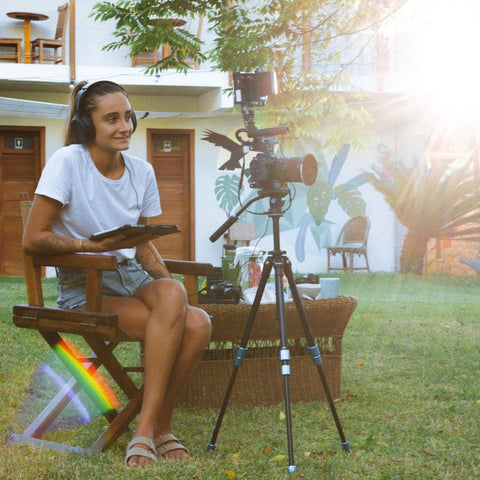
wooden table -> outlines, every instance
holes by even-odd
[[[31,34],[30,25],[32,21],[43,21],[48,20],[49,16],[43,14],[31,12],[8,12],[7,16],[14,19],[23,21],[24,29],[24,63],[31,63],[31,46],[30,42]]]

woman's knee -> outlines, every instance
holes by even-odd
[[[187,297],[185,289],[181,283],[173,279],[162,278],[153,281],[141,288],[136,292],[135,296],[143,300],[152,310],[157,309],[176,309],[184,315],[187,304]]]
[[[189,336],[190,338],[194,338],[201,342],[208,343],[211,336],[212,328],[210,317],[207,313],[199,308],[188,306],[185,318],[185,334]]]

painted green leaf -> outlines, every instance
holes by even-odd
[[[338,200],[338,202],[345,212],[350,216],[365,215],[366,204],[364,200],[361,195],[360,191],[356,188],[351,188],[348,184],[343,184],[334,188],[335,194]]]
[[[243,191],[243,186],[239,193],[239,183],[240,177],[237,175],[230,175],[226,174],[218,177],[215,183],[215,195],[220,207],[227,212],[231,212],[238,203],[238,198]]]
[[[310,188],[307,193],[307,204],[314,218],[316,224],[319,225],[324,219],[329,207],[333,190],[333,187],[329,183],[317,180]]]

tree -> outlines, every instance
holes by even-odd
[[[169,69],[185,72],[190,68],[189,61],[200,63],[207,58],[201,50],[202,41],[187,29],[177,25],[174,19],[188,19],[201,15],[205,15],[207,11],[221,8],[223,2],[215,0],[167,1],[155,0],[119,0],[115,2],[102,1],[95,4],[91,15],[96,20],[102,21],[115,20],[116,26],[113,35],[117,40],[106,45],[105,50],[115,50],[125,46],[129,48],[130,54],[133,57],[144,51],[152,51],[157,50],[163,45],[169,45],[170,49],[169,55],[147,69],[147,73],[153,74]]]
[[[199,63],[208,58],[214,63],[213,68],[223,71],[251,71],[255,69],[276,71],[280,93],[270,98],[269,103],[258,117],[262,122],[272,125],[290,125],[293,134],[298,137],[321,137],[325,148],[335,153],[344,143],[352,143],[353,147],[358,146],[365,138],[371,118],[361,106],[354,107],[342,92],[351,90],[348,80],[348,67],[375,41],[381,26],[406,0],[387,1],[383,0],[243,0],[203,1],[120,0],[116,2],[100,2],[95,4],[93,16],[98,20],[116,20],[116,27],[113,33],[117,40],[105,46],[107,50],[128,46],[132,57],[142,51],[157,49],[163,44],[170,44],[171,54],[146,70],[157,75],[170,67],[186,73],[188,67],[187,58]],[[174,28],[173,18],[192,18],[199,15],[206,15],[212,32],[216,35],[212,49],[202,52],[202,42],[184,28]],[[397,7],[385,8],[392,3]]]
[[[428,164],[424,162],[409,163],[386,156],[380,159],[381,167],[373,167],[373,171],[365,174],[368,180],[378,192],[382,194],[399,219],[408,229],[402,249],[400,263],[401,273],[413,273],[422,274],[427,247],[427,243],[430,238],[443,239],[461,238],[468,240],[478,240],[480,236],[480,180],[466,164],[456,168],[440,161],[435,161]]]

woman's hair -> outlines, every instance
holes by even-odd
[[[91,123],[91,113],[95,110],[97,99],[108,94],[119,92],[123,94],[128,98],[128,95],[124,88],[113,82],[107,81],[88,82],[85,81],[77,83],[71,93],[70,100],[70,111],[66,127],[64,141],[64,145],[84,143],[78,137],[78,127],[79,123],[83,129],[84,123],[94,131],[93,123]],[[76,124],[76,128],[72,128],[72,124]]]

